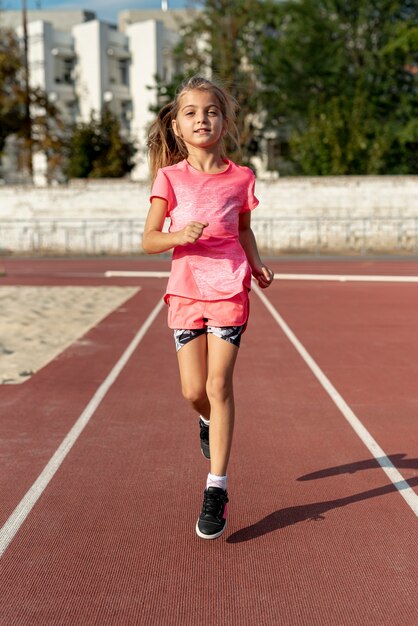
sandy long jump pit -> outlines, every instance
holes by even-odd
[[[97,286],[0,286],[0,384],[10,384],[23,382],[54,358],[137,292],[139,287]]]

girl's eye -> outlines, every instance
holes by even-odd
[[[207,113],[210,115],[214,115],[215,116],[217,115],[217,111],[215,110],[211,110]]]
[[[190,116],[194,114],[194,112],[192,111],[188,111],[186,114],[186,116]]]

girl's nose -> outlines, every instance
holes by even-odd
[[[208,115],[206,111],[203,111],[199,112],[197,121],[201,124],[207,122],[208,118]]]

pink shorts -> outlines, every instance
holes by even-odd
[[[199,329],[208,326],[222,327],[231,326],[240,326],[245,325],[248,319],[249,307],[249,299],[247,291],[243,291],[229,299],[213,301],[204,301],[191,299],[173,295],[167,296],[168,310],[168,327],[174,329]]]

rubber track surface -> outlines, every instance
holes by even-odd
[[[224,537],[211,543],[200,540],[194,533],[208,467],[199,450],[197,420],[181,398],[175,354],[163,309],[0,560],[0,624],[6,626],[109,625],[192,626],[412,626],[418,623],[417,592],[418,569],[417,520],[256,295],[252,293],[250,325],[243,338],[235,376],[237,419],[232,459],[229,470],[230,516]],[[418,485],[416,410],[418,285],[286,282],[276,281],[266,294],[313,357],[415,490]],[[164,279],[103,279],[104,269],[166,269],[167,262],[10,260],[0,284],[140,284],[143,289],[23,385],[1,387],[1,524],[7,520],[164,292]],[[272,263],[277,272],[418,274],[418,265],[412,261],[373,266],[368,262],[313,263],[284,261]]]

